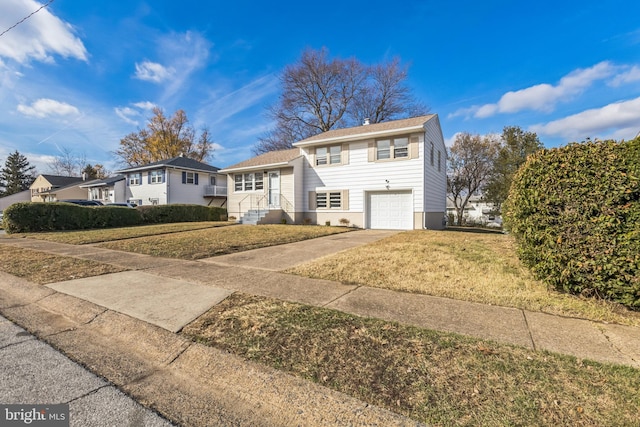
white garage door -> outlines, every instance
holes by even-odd
[[[413,229],[413,210],[412,195],[410,191],[403,191],[401,192],[369,192],[367,195],[368,217],[368,228],[375,229]]]

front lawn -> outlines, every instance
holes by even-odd
[[[629,311],[619,305],[593,299],[582,298],[549,290],[546,285],[535,279],[517,258],[514,241],[511,236],[494,233],[487,234],[446,231],[425,231],[404,232],[373,243],[336,254],[286,270],[290,273],[311,277],[408,292],[412,292],[482,303],[511,307],[594,320],[640,325],[640,313]]]
[[[465,425],[492,426],[515,425],[538,426],[577,426],[636,425],[640,411],[640,371],[632,368],[580,360],[576,358],[470,338],[450,333],[431,331],[380,320],[363,318],[333,310],[235,293],[185,328],[182,333],[201,343],[217,347],[291,373],[431,425]]]
[[[156,236],[150,236],[104,243],[99,245],[101,247],[156,256],[193,260],[265,247],[305,240],[349,231],[351,229],[344,227],[310,226],[294,225],[261,225],[259,226],[237,226],[213,228]]]
[[[119,240],[140,237],[161,235],[194,230],[231,225],[231,222],[208,222],[191,222],[124,227],[104,229],[71,231],[44,232],[34,233],[21,233],[18,237],[25,237],[62,243],[79,245]]]
[[[125,269],[111,265],[88,260],[50,254],[43,252],[0,244],[0,271],[24,278],[34,283],[45,284],[124,271]]]

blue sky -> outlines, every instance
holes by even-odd
[[[265,108],[276,100],[279,93],[278,76],[283,67],[296,61],[303,49],[327,47],[333,57],[355,57],[365,63],[376,63],[398,57],[409,66],[409,83],[416,97],[439,115],[445,139],[450,143],[458,132],[500,133],[505,125],[516,125],[536,132],[547,148],[590,138],[632,139],[640,130],[640,3],[627,0],[591,1],[411,1],[269,2],[137,1],[88,2],[84,0],[57,0],[0,37],[0,163],[17,148],[43,173],[48,173],[47,163],[64,149],[85,157],[89,163],[102,163],[112,170],[119,167],[113,154],[123,136],[144,126],[154,104],[169,114],[183,108],[196,128],[208,125],[216,146],[212,164],[222,168],[251,157],[251,147],[272,125],[264,114]],[[0,5],[0,33],[40,7],[45,0],[1,0]]]

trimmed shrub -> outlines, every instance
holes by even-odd
[[[14,204],[5,210],[4,215],[5,230],[9,233],[31,232],[86,229],[137,225],[141,223],[141,216],[135,210],[121,207],[101,206],[83,206],[66,203],[40,203],[23,202]]]
[[[143,222],[148,224],[182,222],[213,221],[219,221],[226,217],[226,209],[217,207],[210,207],[199,205],[177,204],[171,205],[140,206],[135,209],[141,214]]]
[[[520,258],[539,278],[558,290],[588,296],[594,296],[618,302],[636,310],[640,309],[640,137],[628,142],[604,141],[574,143],[562,148],[541,151],[531,156],[515,176],[504,209],[505,225],[516,238]]]

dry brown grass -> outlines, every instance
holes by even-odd
[[[157,236],[151,236],[105,243],[98,245],[101,247],[164,257],[184,259],[197,259],[244,251],[252,249],[294,242],[349,231],[346,227],[307,226],[291,225],[261,225],[259,226],[238,226],[214,228]]]
[[[0,244],[0,270],[13,275],[21,277],[38,284],[45,284],[74,279],[124,271],[125,269],[88,260],[62,256]]]
[[[500,234],[483,234],[443,231],[411,231],[398,234],[371,244],[322,258],[313,262],[293,268],[286,272],[300,275],[388,289],[446,297],[462,300],[505,306],[601,321],[640,325],[640,314],[626,310],[622,306],[599,300],[581,298],[549,290],[543,283],[533,278],[529,271],[522,265],[516,255],[514,241],[511,236]]]
[[[33,233],[24,233],[19,236],[43,240],[77,245],[120,240],[139,237],[160,235],[186,231],[196,230],[231,225],[231,222],[188,222],[184,223],[159,224],[142,226],[124,227],[107,229],[68,231]]]
[[[235,294],[186,327],[182,332],[197,341],[220,348],[316,382],[431,425],[520,425],[579,426],[636,425],[640,408],[640,371],[633,368],[595,363],[564,356],[464,337],[454,334],[431,331],[373,319],[366,319],[336,311],[254,296]]]

